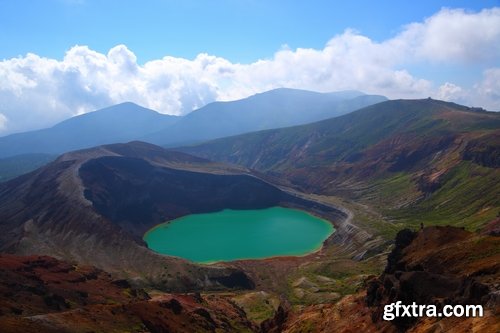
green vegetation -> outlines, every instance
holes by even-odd
[[[500,113],[482,111],[451,103],[429,99],[421,100],[401,100],[389,101],[370,106],[343,116],[307,125],[260,132],[212,141],[201,145],[181,149],[187,152],[214,160],[239,164],[282,179],[306,192],[338,197],[365,204],[386,217],[376,218],[356,216],[354,222],[369,231],[386,239],[393,238],[397,231],[405,227],[418,228],[421,222],[427,225],[453,225],[476,230],[499,215],[500,182],[499,178],[500,154]]]
[[[263,321],[272,317],[277,309],[280,303],[279,298],[275,295],[262,291],[257,292],[251,292],[243,293],[239,295],[232,297],[232,300],[237,304],[244,309],[249,319],[259,324]]]
[[[482,225],[498,216],[500,212],[500,170],[488,168],[467,161],[463,161],[448,172],[442,180],[442,185],[435,191],[411,207],[403,208],[386,212],[393,218],[396,218],[406,225],[417,227],[421,223],[428,225],[452,225],[465,228],[472,231],[479,229]]]
[[[362,287],[365,281],[368,276],[380,274],[384,266],[385,256],[373,257],[369,259],[359,261],[353,260],[346,255],[339,254],[338,248],[329,256],[324,256],[329,260],[312,262],[300,267],[287,277],[287,288],[285,293],[292,304],[297,305],[307,305],[336,302],[346,295],[352,294]]]

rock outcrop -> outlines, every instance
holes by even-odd
[[[41,254],[97,267],[129,279],[137,285],[146,283],[170,291],[219,289],[232,288],[251,288],[253,284],[242,271],[217,265],[207,266],[196,265],[181,259],[159,255],[148,249],[142,240],[142,234],[148,229],[169,218],[205,210],[216,210],[222,207],[222,201],[230,197],[235,205],[271,205],[280,200],[281,191],[251,175],[243,169],[232,168],[180,153],[169,152],[159,147],[138,142],[127,144],[119,144],[99,147],[65,154],[43,168],[0,185],[0,252],[26,255]],[[225,177],[241,179],[240,184],[247,193],[234,186]],[[193,199],[202,189],[208,199],[205,203],[200,199]],[[172,199],[170,192],[184,202],[184,206]],[[191,176],[203,184],[197,186],[189,181]],[[210,194],[211,189],[219,193],[219,199]],[[189,173],[186,179],[177,176]],[[254,195],[250,189],[254,189],[259,192]],[[213,187],[201,188],[208,183]]]
[[[182,259],[160,255],[148,249],[141,237],[147,230],[162,222],[188,214],[210,212],[226,208],[239,209],[256,209],[279,205],[322,211],[340,222],[346,216],[342,211],[295,196],[282,190],[244,168],[229,166],[181,153],[169,151],[157,146],[140,142],[126,144],[114,144],[65,154],[43,168],[0,185],[0,252],[25,255],[42,254],[97,267],[132,281],[136,285],[149,285],[169,291],[191,291],[228,289],[252,289],[254,284],[243,270],[225,265],[197,265]]]
[[[245,313],[231,301],[219,296],[194,294],[157,294],[152,297],[142,290],[133,288],[125,280],[115,280],[107,273],[94,267],[75,265],[45,256],[28,256],[0,255],[0,328],[3,333],[19,332],[34,333],[59,332],[105,332],[122,331],[145,332],[256,332],[258,327],[248,320]]]
[[[498,319],[500,312],[500,238],[495,236],[475,234],[459,228],[449,227],[428,227],[418,232],[403,230],[397,235],[394,248],[389,256],[386,269],[380,276],[367,279],[365,288],[356,294],[344,297],[339,303],[308,306],[298,312],[290,311],[277,317],[287,317],[285,323],[276,323],[274,327],[281,326],[283,332],[351,332],[356,331],[375,332],[498,332],[500,325]],[[383,320],[384,306],[398,301],[403,304],[436,305],[439,311],[445,305],[482,305],[484,309],[484,317],[456,317],[444,318],[426,317],[416,318],[402,317],[389,321]]]

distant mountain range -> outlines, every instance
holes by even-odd
[[[212,141],[199,145],[182,148],[182,151],[212,160],[244,166],[270,175],[308,192],[347,197],[379,207],[401,220],[418,225],[420,221],[465,226],[474,230],[500,214],[500,113],[488,112],[438,100],[426,99],[422,100],[398,100],[382,102],[342,116],[306,125],[251,133]]]
[[[176,123],[156,133],[145,135],[141,140],[155,144],[172,146],[230,136],[260,130],[278,128],[309,123],[345,114],[366,106],[387,100],[384,96],[368,95],[355,91],[349,91],[329,93],[320,93],[308,91],[291,89],[276,89],[240,100],[229,102],[214,102],[194,111],[183,117]]]
[[[132,103],[124,103],[68,119],[50,128],[5,136],[0,138],[0,158],[33,153],[58,154],[77,149],[112,143],[140,140],[161,145],[175,145],[195,142],[264,129],[274,128],[307,123],[347,113],[362,107],[386,100],[386,97],[369,95],[353,91],[330,93],[319,93],[290,89],[277,89],[241,100],[230,102],[213,102],[183,117],[165,115]]]
[[[42,153],[47,154],[60,154],[68,151],[110,143],[129,141],[142,137],[146,133],[154,132],[169,126],[178,121],[178,117],[161,114],[155,111],[141,107],[133,103],[123,103],[114,106],[85,114],[68,119],[50,128],[9,135],[0,138],[0,157],[7,157],[22,154]]]
[[[447,329],[490,331],[496,327],[495,310],[498,306],[500,210],[500,114],[431,99],[385,101],[336,117],[302,125],[260,131],[221,138],[199,144],[194,141],[228,132],[233,122],[261,124],[268,114],[249,120],[244,104],[255,105],[264,94],[228,104],[238,105],[218,122],[209,122],[210,106],[183,118],[165,116],[127,104],[70,120],[56,126],[62,134],[51,142],[73,138],[59,128],[81,134],[92,132],[94,120],[109,114],[107,140],[117,140],[122,106],[130,108],[133,115],[146,113],[154,125],[128,126],[130,136],[142,135],[138,128],[161,128],[147,136],[165,139],[165,145],[184,142],[180,128],[193,128],[190,145],[169,149],[140,141],[105,145],[69,152],[34,171],[0,184],[0,295],[0,326],[7,332],[82,331],[81,321],[87,331],[137,327],[142,331],[196,329],[200,331],[303,332],[319,326],[323,331],[430,331],[438,326]],[[279,206],[301,209],[331,222],[336,229],[318,251],[302,257],[295,256],[199,265],[180,258],[154,253],[142,239],[146,231],[165,221],[192,214],[231,209],[256,209]],[[408,304],[409,300],[424,304],[480,304],[486,309],[484,318],[434,318],[386,321],[380,318],[386,304],[398,301]],[[349,92],[342,103],[353,103],[365,97]],[[297,103],[302,92],[293,91],[295,102],[282,115],[298,104],[303,112],[307,104]],[[26,164],[38,163],[31,155],[22,155]],[[245,110],[229,123],[222,122],[239,111]],[[290,94],[289,90],[277,90],[269,95]],[[15,166],[16,157],[2,160]],[[150,296],[136,286],[153,290]],[[281,98],[274,106],[294,99]],[[88,127],[78,125],[84,118]],[[319,105],[313,113],[319,117]]]

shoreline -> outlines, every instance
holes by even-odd
[[[229,264],[242,261],[255,261],[270,260],[284,258],[302,258],[322,251],[325,246],[327,241],[337,232],[337,229],[332,221],[331,221],[305,210],[293,207],[279,206],[270,207],[259,209],[252,209],[251,211],[258,211],[280,208],[295,211],[309,215],[328,224],[331,229],[328,234],[319,244],[309,251],[299,254],[282,254],[259,257],[239,258],[227,260],[222,259],[220,260],[213,260],[200,262],[191,260],[187,258],[157,252],[148,247],[148,249],[157,254],[164,256],[182,259],[194,264],[206,266],[221,264]],[[222,212],[227,210],[232,211],[250,211],[245,209],[237,210],[239,209],[222,209],[215,212],[191,214],[172,219],[156,225],[144,233],[142,239],[147,243],[146,238],[150,232],[188,216],[197,215],[209,214]]]

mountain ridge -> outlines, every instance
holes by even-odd
[[[170,127],[156,133],[141,138],[141,140],[158,144],[171,146],[189,142],[196,142],[265,129],[286,127],[295,125],[308,123],[344,114],[365,106],[387,100],[384,96],[368,95],[354,91],[349,91],[326,93],[322,93],[303,90],[281,88],[272,90],[235,101],[209,103],[205,106],[186,115],[177,123]],[[169,141],[165,140],[167,136]]]
[[[498,265],[499,256],[498,247],[499,238],[492,235],[480,235],[449,226],[447,227],[427,227],[419,231],[403,230],[397,234],[394,247],[389,255],[384,272],[377,276],[367,277],[363,285],[359,290],[335,303],[317,304],[306,306],[297,310],[283,307],[266,325],[269,329],[285,333],[310,331],[315,332],[430,332],[467,332],[471,331],[498,332],[498,290],[497,283],[500,272]],[[409,316],[395,317],[392,321],[384,320],[384,306],[392,304],[399,301],[403,304],[433,304],[440,313],[445,305],[469,304],[482,305],[484,312],[483,318],[473,317],[423,317]]]
[[[187,290],[241,288],[252,289],[253,283],[241,270],[230,266],[218,265],[207,266],[194,264],[182,259],[160,255],[149,250],[142,239],[144,233],[156,225],[188,214],[212,212],[227,208],[236,209],[255,209],[281,205],[306,209],[311,207],[322,211],[339,224],[338,232],[346,237],[355,233],[341,226],[347,215],[342,211],[303,199],[282,190],[244,168],[228,166],[178,152],[172,152],[145,142],[132,142],[127,144],[106,145],[63,154],[53,162],[32,172],[0,184],[0,251],[22,255],[43,254],[84,264],[90,264],[122,276],[132,277],[138,283],[144,283],[164,289],[180,291]],[[163,273],[167,266],[169,271],[168,277]]]
[[[213,102],[184,116],[165,115],[130,102],[122,103],[67,119],[49,128],[8,135],[0,138],[0,158],[24,154],[42,153],[47,154],[60,154],[68,151],[106,144],[139,140],[162,145],[167,144],[172,145],[176,142],[192,142],[234,134],[253,131],[262,128],[270,128],[286,126],[291,120],[301,123],[317,120],[318,117],[326,117],[320,113],[349,112],[359,107],[386,99],[381,96],[366,95],[355,91],[349,91],[334,93],[320,93],[291,89],[278,89],[251,96],[242,100],[223,102]],[[279,116],[280,111],[294,111]],[[287,105],[276,111],[276,105]],[[316,99],[324,100],[319,105]],[[252,103],[262,104],[252,106]],[[300,105],[293,104],[300,101]],[[293,117],[294,112],[298,115]]]
[[[303,190],[326,195],[338,195],[369,202],[385,209],[397,211],[398,218],[413,216],[413,223],[417,224],[415,217],[423,212],[409,210],[413,204],[423,204],[425,215],[419,222],[431,217],[432,209],[426,205],[437,205],[443,211],[433,218],[445,224],[445,211],[457,218],[459,225],[476,228],[486,221],[495,217],[495,210],[500,204],[496,198],[500,187],[498,183],[498,165],[500,122],[500,114],[430,99],[418,100],[398,100],[379,103],[342,116],[310,124],[281,129],[269,130],[214,140],[203,144],[183,147],[178,150],[213,160],[244,166],[288,181],[289,185],[298,186]],[[472,203],[479,205],[468,212],[464,206],[456,207],[453,200],[446,203],[446,196],[453,198],[469,207]],[[487,216],[480,217],[481,205],[488,209]],[[450,185],[459,181],[463,186],[453,189]],[[459,199],[460,194],[472,200]]]
[[[143,135],[145,131],[163,128],[177,121],[177,117],[161,114],[130,102],[127,102],[67,119],[49,128],[28,132],[13,134],[0,138],[0,156],[4,157],[21,154],[35,153],[58,154],[72,150],[104,144],[108,144],[136,139]]]
[[[498,230],[500,211],[500,114],[435,100],[389,100],[342,116],[304,125],[245,134],[173,150],[138,141],[100,146],[64,153],[53,162],[30,173],[0,184],[0,251],[16,255],[0,257],[0,286],[7,298],[0,302],[0,322],[12,331],[31,328],[35,331],[75,329],[74,322],[85,318],[85,329],[139,326],[144,330],[179,329],[191,321],[203,324],[199,331],[239,327],[258,332],[339,331],[365,330],[395,332],[461,328],[486,330],[495,326],[498,307]],[[214,211],[224,208],[251,209],[276,205],[302,209],[332,222],[337,230],[317,252],[301,257],[283,257],[202,265],[151,252],[141,238],[145,231],[158,223],[189,214]],[[487,312],[484,318],[458,318],[381,321],[383,306],[396,300],[426,304],[483,304]],[[96,288],[105,288],[111,304],[96,299]],[[152,300],[131,286],[151,289]],[[34,302],[19,304],[17,294]],[[163,292],[190,292],[194,294],[174,295]],[[69,262],[62,262],[39,254],[50,255]],[[34,323],[31,314],[45,319]],[[89,263],[97,268],[81,268]]]

